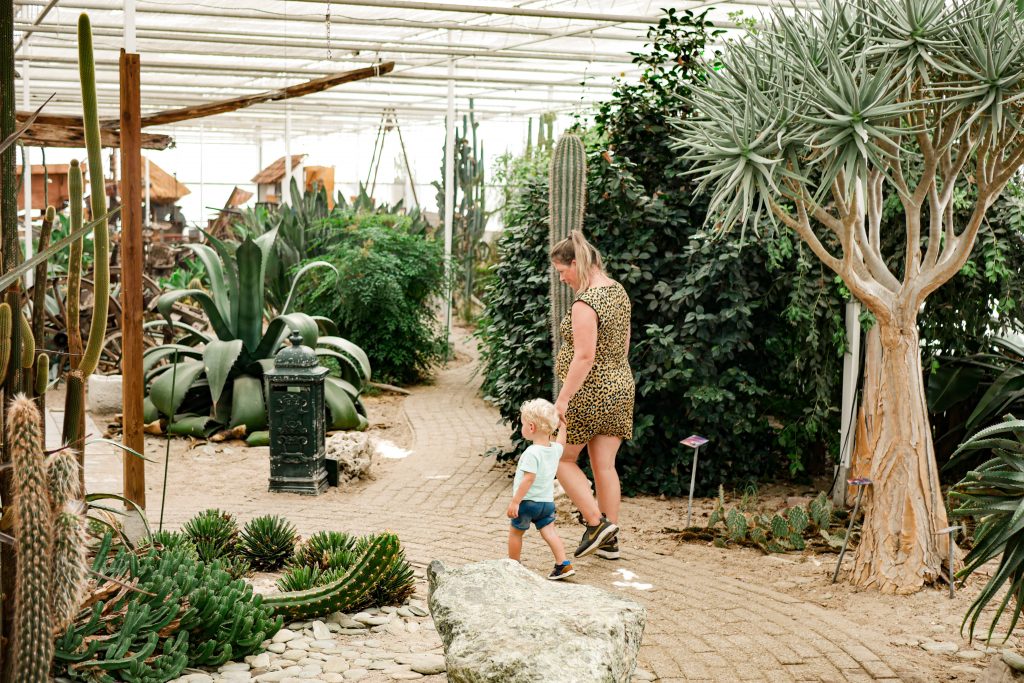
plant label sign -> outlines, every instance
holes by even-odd
[[[692,435],[679,442],[683,445],[688,446],[693,448],[697,448],[705,444],[709,441],[708,439],[698,435]]]

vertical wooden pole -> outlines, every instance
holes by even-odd
[[[142,365],[143,345],[142,294],[143,290],[142,195],[140,60],[138,54],[128,53],[122,48],[120,58],[120,112],[122,199],[121,225],[122,265],[121,274],[122,336],[123,441],[126,446],[140,453],[144,452],[143,419],[143,378]],[[145,476],[144,461],[126,452],[123,457],[124,496],[145,510]]]
[[[13,2],[0,2],[0,139],[4,139],[15,131],[14,55],[13,42]],[[0,272],[5,271],[11,263],[9,250],[17,245],[17,205],[15,179],[15,145],[0,154]],[[15,570],[14,548],[7,544],[0,544],[0,614],[2,618],[2,635],[0,639],[0,680],[11,680],[10,668],[11,600],[14,594]],[[3,501],[11,501],[13,492],[10,469],[0,470],[0,495]],[[5,440],[6,415],[0,403],[0,439],[5,444],[0,451],[0,462],[7,463],[10,459]],[[10,385],[5,383],[3,400],[9,396],[7,389]],[[20,357],[12,354],[11,359]]]

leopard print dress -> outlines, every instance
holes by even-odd
[[[624,288],[618,282],[611,285],[590,288],[577,296],[575,301],[582,301],[594,309],[598,317],[598,333],[594,364],[580,388],[569,402],[565,417],[567,424],[567,444],[584,444],[597,435],[609,435],[627,439],[632,438],[635,386],[628,360],[627,346],[630,328],[631,302]],[[563,341],[556,360],[556,369],[559,379],[564,382],[574,354],[571,309],[561,321],[560,330]]]

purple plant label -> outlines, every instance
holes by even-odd
[[[705,444],[708,443],[708,439],[698,435],[691,435],[679,443],[689,447],[696,448]]]

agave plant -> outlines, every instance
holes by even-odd
[[[175,301],[188,297],[199,303],[208,317],[214,336],[187,327],[188,339],[201,343],[203,348],[180,343],[163,345],[147,350],[143,359],[147,385],[146,418],[150,422],[162,414],[169,418],[171,432],[206,435],[221,425],[251,432],[266,428],[267,420],[262,378],[290,329],[302,335],[305,344],[316,349],[318,355],[331,359],[325,390],[329,426],[334,429],[365,429],[365,411],[359,397],[371,371],[368,357],[359,347],[335,335],[320,336],[320,331],[335,331],[332,321],[290,311],[297,285],[305,274],[316,268],[334,268],[324,261],[311,262],[295,273],[281,311],[264,329],[265,271],[278,233],[273,230],[254,239],[248,238],[237,246],[206,235],[210,245],[189,245],[206,269],[211,289],[175,289],[159,297],[157,307],[171,328],[182,328],[180,321],[172,321],[169,314]]]
[[[185,523],[182,528],[183,535],[195,546],[199,559],[205,562],[211,562],[222,558],[227,559],[233,554],[238,537],[238,527],[233,515],[218,509],[208,509],[199,513]]]
[[[238,549],[239,554],[248,561],[254,569],[266,571],[278,570],[292,556],[298,535],[293,524],[287,520],[275,515],[266,515],[252,519],[246,523],[239,538]]]
[[[956,577],[965,579],[991,560],[999,558],[998,567],[969,608],[963,623],[969,623],[969,634],[972,639],[976,625],[983,612],[1008,583],[1008,588],[996,607],[989,631],[989,639],[1012,599],[1012,621],[1003,631],[1011,633],[1024,608],[1024,503],[1024,421],[1008,415],[1003,423],[981,430],[965,441],[954,455],[954,459],[979,450],[991,450],[994,457],[970,472],[950,490],[950,500],[959,504],[952,512],[953,517],[971,517],[977,521],[973,545]]]

